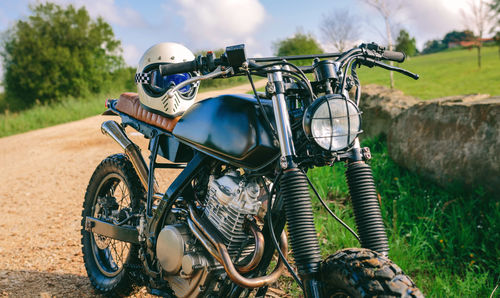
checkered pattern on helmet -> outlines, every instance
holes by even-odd
[[[150,82],[150,75],[147,73],[136,73],[135,78],[136,85],[137,84],[149,84]]]

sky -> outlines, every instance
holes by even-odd
[[[377,42],[384,44],[385,40],[380,32],[385,32],[384,23],[378,12],[360,0],[197,0],[158,0],[154,1],[124,0],[51,0],[62,5],[72,4],[77,7],[85,6],[91,16],[95,18],[100,16],[112,26],[116,37],[122,41],[123,55],[127,64],[135,67],[143,53],[151,46],[157,43],[168,41],[181,43],[193,51],[223,48],[229,45],[245,43],[248,57],[271,56],[274,52],[273,43],[291,36],[298,31],[312,34],[323,46],[326,50],[335,51],[322,37],[320,27],[322,17],[338,10],[348,10],[356,19],[356,23],[360,28],[361,34],[356,42]],[[400,2],[400,7],[394,17],[394,26],[398,29],[406,29],[417,40],[417,47],[421,49],[427,40],[441,38],[449,31],[465,29],[460,11],[468,8],[468,0],[386,0]],[[45,0],[0,0],[0,32],[7,30],[16,20],[25,18],[30,14],[29,5],[47,1]]]

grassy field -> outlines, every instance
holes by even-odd
[[[480,70],[477,65],[476,50],[467,50],[467,49],[447,51],[428,55],[413,57],[398,66],[420,75],[420,79],[416,81],[398,73],[394,73],[395,84],[395,88],[402,90],[406,94],[424,99],[428,99],[454,95],[478,93],[484,93],[494,95],[500,95],[500,58],[498,54],[498,48],[496,47],[483,47],[482,52],[482,67]],[[388,71],[378,68],[373,68],[361,67],[358,73],[362,84],[377,84],[389,86],[389,75]]]
[[[444,189],[398,166],[389,158],[384,140],[366,140],[363,145],[371,148],[373,156],[371,163],[381,201],[382,213],[390,239],[390,257],[412,278],[428,297],[489,297],[500,277],[500,229],[500,202],[479,189],[468,192],[458,185],[452,185]],[[314,169],[308,174],[324,199],[327,199],[331,209],[352,227],[355,227],[353,212],[348,199],[348,189],[345,181],[344,166],[338,163],[333,169],[328,167]],[[341,248],[359,246],[356,239],[346,230],[333,220],[316,200],[314,205],[316,210],[316,226],[323,240],[322,253],[326,256]]]
[[[98,94],[90,95],[84,98],[77,99],[73,98],[69,98],[59,103],[52,104],[36,105],[29,109],[19,112],[14,112],[4,111],[0,116],[0,137],[3,137],[32,130],[51,126],[59,124],[73,121],[100,114],[105,110],[105,100],[109,98],[117,98],[121,92],[119,91],[110,91]]]
[[[81,119],[99,114],[105,111],[105,100],[109,98],[118,98],[121,93],[129,91],[136,92],[136,87],[129,84],[119,84],[125,86],[117,88],[115,87],[106,92],[89,95],[79,99],[71,98],[67,98],[61,102],[49,104],[39,104],[23,111],[13,112],[6,110],[0,113],[0,137],[3,137],[36,129],[47,127]],[[243,84],[247,82],[245,78],[241,77],[226,80],[213,80],[209,83],[201,85],[200,92],[208,91]],[[0,112],[2,105],[3,94],[0,94]]]

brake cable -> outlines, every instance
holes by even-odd
[[[311,96],[311,100],[314,101],[315,97],[312,87],[304,72],[298,67],[295,65],[286,61],[279,61],[281,62],[277,62],[269,64],[263,65],[259,65],[255,63],[249,63],[255,65],[254,69],[252,70],[259,70],[270,67],[280,65],[287,65],[295,69],[296,71],[297,72],[292,72],[288,70],[268,70],[265,72],[275,72],[279,71],[293,73],[296,75],[300,76],[302,80],[306,83],[308,89]]]
[[[359,103],[361,95],[361,86],[357,73],[356,68],[360,66],[360,65],[357,60],[355,60],[351,67],[351,75],[353,78],[356,88],[355,98],[356,100],[356,105],[359,106]]]
[[[307,178],[308,183],[312,189],[316,196],[320,201],[324,208],[328,211],[330,215],[342,225],[360,242],[360,238],[359,237],[353,229],[351,228],[337,216],[331,210],[327,205],[325,201],[323,200],[314,186],[307,175],[304,176]]]
[[[269,127],[271,131],[272,135],[275,140],[278,140],[278,136],[277,133],[272,125],[272,124],[269,119],[266,111],[264,108],[254,84],[251,74],[247,69],[246,72],[246,73],[253,91],[260,108],[260,110],[261,110],[265,120]]]

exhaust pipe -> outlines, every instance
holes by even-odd
[[[133,166],[137,173],[142,184],[147,191],[148,188],[148,177],[149,171],[145,161],[140,152],[139,147],[132,142],[127,136],[123,128],[119,124],[112,120],[109,120],[102,123],[101,128],[102,133],[108,135],[120,145],[124,149],[125,153],[131,161]],[[153,187],[154,189],[154,193],[158,193],[158,186],[155,180]]]

